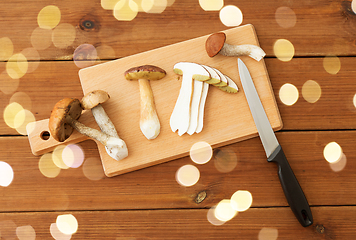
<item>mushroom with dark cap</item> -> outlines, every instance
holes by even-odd
[[[141,108],[140,117],[140,128],[142,132],[147,139],[155,139],[159,135],[160,131],[160,123],[158,118],[154,101],[153,93],[150,85],[149,80],[159,80],[163,78],[166,74],[165,70],[156,66],[150,65],[141,65],[143,66],[134,67],[127,70],[124,74],[127,80],[138,80],[139,84],[140,94],[140,104]]]
[[[225,56],[231,56],[235,57],[242,56],[249,56],[254,59],[258,61],[259,61],[266,55],[264,51],[259,47],[254,45],[247,44],[239,45],[233,45],[225,43],[226,37],[225,33],[221,32],[219,32],[211,35],[210,35],[206,41],[205,45],[206,51],[209,56],[209,57],[213,57],[218,54],[221,54]]]
[[[64,142],[68,138],[69,138],[73,131],[75,129],[82,134],[96,140],[100,142],[105,146],[108,153],[113,159],[119,160],[125,158],[128,154],[127,148],[125,142],[119,138],[114,137],[106,134],[98,130],[88,127],[81,123],[77,120],[81,116],[82,108],[81,103],[78,99],[72,98],[64,98],[55,104],[50,117],[49,122],[49,129],[51,134],[54,139],[60,142]]]

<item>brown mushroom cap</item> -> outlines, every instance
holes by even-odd
[[[163,78],[166,74],[165,70],[159,67],[151,65],[141,65],[143,66],[134,67],[127,70],[124,74],[126,79],[129,80],[147,79],[148,80],[158,80]]]
[[[82,111],[81,103],[78,99],[70,98],[64,98],[55,104],[50,116],[49,123],[49,130],[53,138],[58,141],[61,142],[65,141],[73,133],[73,129],[66,119],[67,115],[68,115],[73,119],[77,120],[80,116]]]
[[[93,108],[100,104],[105,102],[110,98],[109,94],[105,91],[101,90],[96,90],[86,94],[82,99],[81,102],[83,109],[84,109],[88,110]]]
[[[223,47],[226,39],[226,37],[225,33],[221,32],[217,33],[215,33],[209,36],[207,40],[205,45],[206,51],[209,56],[209,57],[213,57],[218,54]]]

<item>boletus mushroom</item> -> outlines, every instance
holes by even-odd
[[[110,136],[100,131],[86,126],[78,121],[83,109],[79,100],[74,98],[64,98],[55,104],[50,117],[49,122],[49,130],[51,134],[54,139],[60,142],[64,142],[72,133],[74,129],[82,134],[98,141],[102,143],[105,147],[109,155],[113,158],[117,160],[123,159],[128,156],[128,151],[125,142],[121,139],[116,137]]]
[[[141,131],[148,140],[155,139],[159,135],[160,131],[160,124],[156,109],[152,90],[150,84],[149,80],[159,80],[163,78],[166,74],[165,70],[156,66],[150,65],[141,65],[143,66],[134,67],[127,70],[124,74],[127,80],[137,80],[139,84],[140,94],[140,127]]]
[[[91,110],[92,113],[96,121],[102,132],[114,137],[119,137],[115,127],[114,125],[108,116],[103,107],[102,104],[103,103],[109,100],[110,98],[109,94],[105,91],[101,90],[95,90],[93,91],[88,93],[81,99],[82,108],[86,110]]]
[[[266,55],[264,51],[259,47],[254,45],[248,44],[236,45],[232,45],[225,42],[226,38],[226,34],[222,32],[218,32],[211,35],[207,38],[205,45],[206,51],[209,56],[209,57],[213,57],[218,54],[221,54],[225,56],[231,56],[235,57],[242,56],[249,56],[254,59],[258,61],[259,61]]]

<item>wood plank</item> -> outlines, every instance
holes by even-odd
[[[283,130],[344,129],[355,129],[356,108],[353,104],[353,98],[356,92],[356,86],[354,81],[349,81],[355,77],[354,58],[339,58],[341,69],[337,74],[330,74],[325,71],[322,58],[297,58],[285,63],[275,59],[265,59],[266,64],[270,79],[281,115],[284,126]],[[59,62],[55,63],[42,61],[34,72],[26,74],[23,78],[20,79],[18,87],[14,86],[11,80],[4,83],[1,87],[7,89],[15,88],[6,94],[0,91],[0,109],[4,110],[13,96],[17,92],[22,92],[29,96],[31,104],[31,111],[34,115],[36,120],[40,120],[48,118],[53,107],[57,101],[65,97],[74,97],[81,98],[83,95],[78,75],[79,68],[73,62],[69,61]],[[287,106],[280,101],[279,94],[280,87],[286,83],[290,83],[296,86],[299,92],[299,98],[296,104],[292,106]],[[321,86],[321,98],[315,103],[310,103],[305,100],[302,95],[302,90],[303,84],[308,80],[314,80]],[[5,124],[3,117],[0,117],[0,135],[18,135],[19,133]],[[0,69],[5,69],[5,63],[0,63]]]
[[[0,137],[0,148],[7,151],[0,151],[0,159],[11,165],[14,171],[14,180],[10,186],[0,188],[0,211],[37,211],[70,210],[146,209],[171,208],[204,208],[213,206],[223,199],[230,198],[236,190],[249,190],[253,197],[253,207],[288,206],[277,175],[277,168],[275,164],[267,162],[260,140],[256,138],[237,143],[215,150],[213,159],[209,163],[202,165],[196,165],[200,172],[200,178],[197,184],[191,187],[183,187],[176,182],[175,175],[177,170],[182,166],[188,164],[195,164],[187,157],[134,172],[111,178],[100,178],[96,181],[89,179],[84,173],[85,167],[62,170],[56,178],[48,178],[41,174],[38,166],[40,158],[31,154],[28,141],[25,137]],[[310,205],[356,205],[356,180],[354,176],[356,151],[355,147],[356,131],[311,131],[309,132],[281,132],[276,135],[283,148],[293,170],[308,200]],[[346,165],[344,169],[338,172],[334,172],[324,158],[323,153],[324,147],[331,141],[337,142],[341,147],[346,157]],[[83,149],[86,161],[96,159],[100,168],[96,144],[92,141],[86,141],[80,144]],[[198,204],[195,200],[200,192],[205,192],[207,197]],[[228,163],[235,167],[229,172],[219,172],[227,166],[222,163]]]
[[[154,14],[140,13],[133,21],[125,22],[116,20],[113,16],[112,11],[103,9],[98,1],[94,2],[87,0],[79,2],[66,0],[54,4],[61,10],[61,23],[68,23],[75,27],[76,39],[72,45],[63,49],[56,48],[53,44],[47,49],[39,51],[41,60],[72,59],[74,51],[80,44],[89,43],[97,47],[102,46],[109,46],[115,51],[114,55],[109,51],[98,55],[102,59],[110,59],[123,57],[201,36],[214,32],[229,29],[219,21],[219,11],[204,11],[195,0],[194,3],[188,0],[176,1],[161,14]],[[344,56],[356,55],[356,51],[354,47],[355,14],[351,11],[351,1],[310,1],[288,2],[268,0],[258,4],[251,2],[237,2],[231,1],[224,1],[225,5],[237,5],[243,13],[243,24],[251,23],[255,26],[263,49],[267,52],[268,56],[274,56],[273,47],[276,40],[286,38],[293,43],[296,51],[296,56],[325,56],[329,54]],[[33,3],[18,1],[5,1],[0,4],[1,21],[0,26],[2,30],[0,37],[7,37],[12,40],[15,52],[20,52],[25,49],[31,47],[31,34],[38,27],[37,16],[39,12],[47,4],[41,1]],[[280,27],[277,23],[275,14],[278,8],[283,6],[289,7],[294,11],[296,18],[296,26],[289,28]],[[84,21],[89,21],[95,25],[88,30],[82,26]]]
[[[120,240],[143,239],[237,239],[278,239],[314,239],[354,239],[355,228],[352,223],[356,220],[356,210],[354,206],[345,207],[312,207],[315,223],[307,228],[301,227],[288,208],[251,208],[245,212],[241,212],[231,220],[219,226],[212,225],[207,219],[209,209],[189,210],[160,210],[126,211],[96,211],[74,212],[47,212],[25,213],[0,213],[0,228],[5,239],[16,239],[16,229],[26,226],[36,234],[36,239],[51,239],[50,225],[56,221],[57,216],[65,214],[72,214],[78,221],[78,230],[70,239],[115,239]]]
[[[327,72],[328,68],[324,68],[323,62],[324,58],[316,59],[295,59],[285,63],[272,60],[266,62],[267,67],[284,125],[283,130],[328,129],[355,129],[356,105],[355,107],[354,98],[356,91],[353,81],[350,81],[356,73],[353,67],[354,58],[337,58],[340,62],[339,69],[337,64],[333,67],[340,70],[335,74],[331,74]],[[297,87],[299,94],[298,100],[294,105],[290,106],[283,104],[280,99],[279,94],[281,87],[287,83],[291,83]],[[313,103],[308,102],[303,95],[303,85],[309,80],[313,80],[319,85],[321,92],[320,99]],[[314,90],[309,90],[312,94]]]

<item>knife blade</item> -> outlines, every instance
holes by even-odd
[[[295,216],[303,227],[310,226],[313,222],[312,213],[307,200],[301,187],[290,166],[281,146],[278,141],[271,126],[257,92],[251,76],[248,69],[241,59],[238,58],[238,68],[241,81],[244,92],[259,135],[263,146],[266,153],[268,162],[275,162],[278,166],[278,174],[284,193],[289,205]]]

